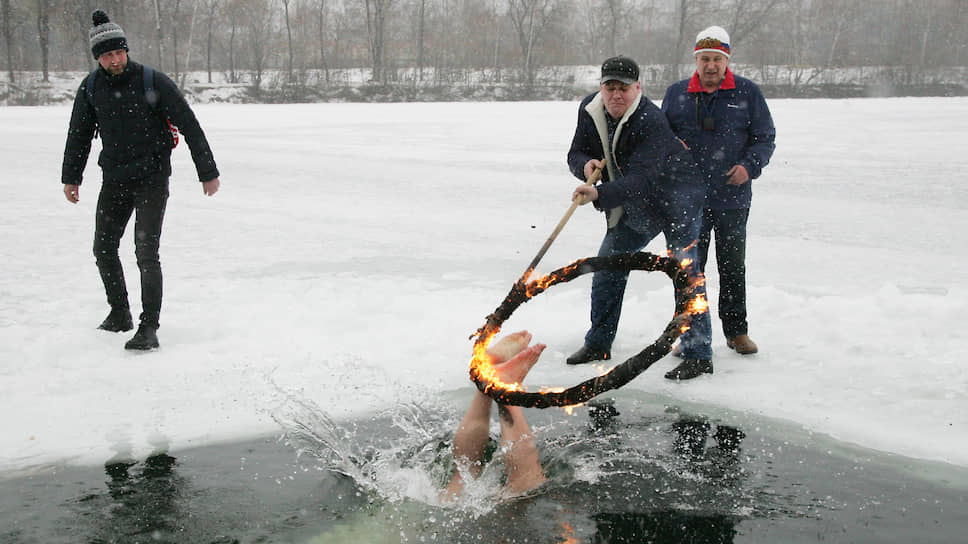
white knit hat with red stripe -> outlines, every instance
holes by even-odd
[[[701,31],[697,36],[694,54],[702,52],[716,52],[725,55],[728,59],[731,53],[730,46],[730,39],[726,30],[718,26],[711,26]]]

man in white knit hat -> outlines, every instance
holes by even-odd
[[[708,190],[703,215],[698,250],[700,269],[704,270],[712,237],[715,232],[716,261],[720,279],[718,310],[728,347],[745,356],[759,350],[748,334],[745,257],[747,226],[752,196],[752,180],[758,178],[774,152],[775,127],[763,94],[755,83],[732,73],[728,67],[732,54],[729,34],[720,26],[710,26],[697,35],[694,51],[696,71],[692,77],[674,84],[667,89],[661,107],[676,135],[689,146],[704,174]]]

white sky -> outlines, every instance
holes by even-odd
[[[90,250],[100,173],[92,159],[78,206],[66,203],[58,181],[70,107],[0,108],[0,211],[0,406],[5,422],[0,441],[0,472],[56,462],[99,464],[112,458],[278,431],[267,412],[280,400],[276,385],[331,409],[336,416],[365,413],[404,399],[468,391],[469,336],[496,307],[567,209],[574,180],[563,163],[577,114],[577,103],[446,103],[416,104],[196,105],[222,173],[222,192],[205,199],[183,142],[177,149],[162,248],[166,292],[158,352],[128,354],[123,336],[94,330],[108,310]],[[626,386],[710,411],[733,410],[792,421],[811,431],[883,451],[968,466],[968,375],[960,323],[968,312],[968,158],[960,149],[967,135],[968,99],[771,100],[779,149],[755,186],[748,252],[751,332],[762,352],[743,358],[727,350],[718,319],[714,318],[715,375],[678,385],[661,377],[677,361],[667,358]],[[525,384],[571,386],[597,370],[566,367],[564,357],[579,346],[587,325],[589,276],[554,288],[517,311],[504,330],[528,329],[549,347]],[[618,362],[652,342],[671,313],[671,287],[663,277],[638,272],[631,281],[615,351]],[[604,221],[590,206],[578,210],[540,265],[544,272],[597,252]],[[141,309],[130,233],[121,244],[135,314]],[[713,301],[719,280],[710,272]]]

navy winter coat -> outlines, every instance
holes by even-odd
[[[661,106],[675,134],[689,145],[704,174],[708,189],[706,207],[713,209],[735,209],[750,208],[752,195],[751,180],[758,178],[772,156],[775,146],[775,127],[764,97],[757,85],[748,79],[735,76],[727,69],[726,77],[718,90],[712,94],[703,92],[696,75],[672,85],[667,90]],[[726,173],[736,164],[744,166],[749,174],[750,181],[739,186],[728,186]],[[703,130],[702,119],[708,116],[715,118],[715,130]]]
[[[208,142],[192,110],[172,80],[161,72],[154,71],[154,89],[158,100],[156,109],[150,106],[145,91],[142,65],[129,60],[125,70],[115,77],[98,67],[95,79],[93,97],[93,106],[89,103],[86,89],[88,78],[84,79],[76,94],[65,148],[61,183],[80,185],[96,128],[102,141],[102,149],[97,163],[102,167],[104,181],[110,183],[151,177],[161,174],[169,177],[171,170],[172,135],[167,126],[166,117],[179,129],[189,147],[200,181],[209,181],[219,176]]]
[[[660,109],[645,96],[641,94],[638,103],[632,104],[616,129],[612,153],[614,160],[603,174],[604,183],[597,186],[599,197],[595,204],[599,209],[623,208],[629,225],[636,229],[637,218],[650,212],[647,208],[658,205],[690,213],[703,203],[704,189],[700,174],[692,156],[673,133]],[[583,167],[589,160],[606,158],[602,141],[607,141],[605,109],[599,92],[584,98],[579,107],[577,126],[567,159],[570,170],[578,179],[585,181]]]

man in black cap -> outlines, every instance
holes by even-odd
[[[601,68],[600,90],[584,99],[579,108],[577,126],[567,159],[571,172],[582,181],[588,179],[596,169],[602,169],[602,183],[594,186],[580,185],[572,195],[583,203],[593,202],[595,207],[606,214],[607,230],[598,255],[605,256],[639,251],[660,233],[664,233],[669,254],[684,261],[696,262],[696,245],[705,190],[700,172],[691,154],[672,132],[664,115],[641,91],[638,65],[629,57],[619,56],[605,60]],[[569,365],[611,359],[611,347],[616,334],[628,275],[628,271],[599,271],[594,274],[591,296],[591,327],[586,334],[583,346],[566,360]],[[694,316],[690,329],[681,338],[683,361],[675,371],[673,379],[690,379],[712,371],[709,313]],[[705,290],[700,281],[697,293],[705,297]],[[690,270],[697,279],[701,274],[690,266]]]
[[[178,127],[188,144],[204,193],[213,196],[220,187],[219,174],[206,138],[194,114],[175,84],[166,75],[129,60],[127,39],[122,29],[100,9],[92,14],[93,26],[89,34],[91,50],[99,65],[80,85],[74,101],[62,168],[63,191],[69,202],[78,203],[82,176],[94,138],[100,133],[102,147],[98,162],[102,169],[103,179],[97,205],[94,246],[94,255],[111,310],[98,328],[115,332],[132,330],[133,325],[122,266],[118,255],[119,243],[131,215],[135,214],[135,252],[141,278],[142,311],[137,332],[125,345],[125,349],[148,350],[159,346],[157,336],[162,298],[162,275],[158,250],[167,200],[171,170],[170,154],[176,142],[171,125]]]

